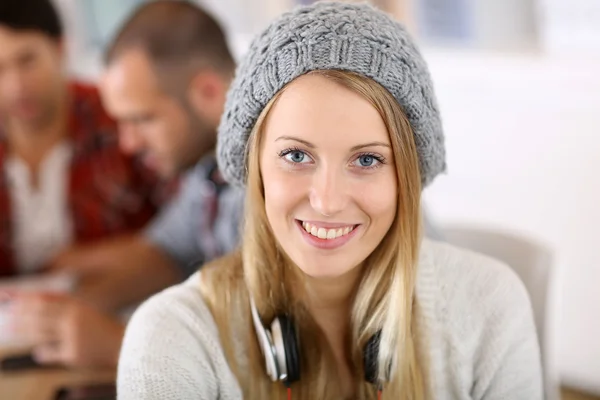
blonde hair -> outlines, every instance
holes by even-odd
[[[264,361],[250,316],[249,295],[253,297],[262,320],[268,323],[278,315],[285,313],[294,318],[300,345],[301,379],[291,385],[294,399],[329,399],[338,397],[341,388],[333,355],[321,330],[304,306],[302,294],[302,274],[279,246],[271,230],[266,216],[263,186],[259,165],[262,132],[269,112],[285,88],[264,108],[250,136],[248,148],[248,174],[242,247],[239,251],[204,267],[202,289],[203,295],[215,318],[228,362],[237,377],[246,399],[285,398],[285,386],[280,382],[272,383],[266,374]],[[412,130],[404,112],[391,94],[375,81],[351,72],[329,70],[310,72],[330,79],[364,97],[380,113],[390,135],[398,183],[397,213],[389,230],[382,241],[365,262],[365,268],[355,296],[351,318],[351,344],[348,350],[355,373],[356,399],[376,399],[376,388],[364,379],[363,351],[367,341],[381,329],[378,371],[380,377],[385,377],[389,363],[393,362],[393,373],[383,390],[383,399],[408,399],[421,400],[427,398],[426,357],[419,353],[422,332],[418,332],[418,307],[415,295],[418,256],[421,234],[420,202],[421,188],[418,158]],[[236,348],[235,336],[242,340],[241,348]],[[244,364],[239,364],[240,352],[244,353]]]

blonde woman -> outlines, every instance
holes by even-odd
[[[421,190],[445,169],[445,151],[440,119],[426,64],[401,25],[369,6],[322,2],[284,14],[255,39],[232,84],[219,131],[218,158],[223,175],[232,184],[246,187],[247,198],[241,250],[205,266],[187,282],[158,294],[136,311],[127,330],[119,364],[118,389],[119,399],[307,399],[485,399],[536,400],[542,398],[541,363],[530,303],[523,285],[508,267],[489,258],[421,238],[420,205]]]

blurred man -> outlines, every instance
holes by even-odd
[[[124,154],[119,148],[117,125],[104,111],[99,94],[94,87],[71,81],[65,75],[65,54],[62,25],[56,10],[49,0],[1,0],[0,5],[0,169],[0,277],[37,273],[47,268],[61,252],[69,253],[71,249],[94,244],[103,239],[134,234],[146,225],[158,210],[164,198],[156,175],[134,158]],[[13,304],[17,315],[21,309],[27,312],[14,320],[15,335],[22,339],[28,335],[32,341],[43,331],[37,328],[42,324],[31,309],[44,311],[46,306],[57,305],[43,296],[18,296]],[[107,336],[119,335],[121,326],[106,318],[91,305],[82,305],[77,312],[83,311],[84,318],[92,318],[94,323],[84,324],[90,333],[99,325]],[[67,307],[50,307],[69,318],[76,313]],[[51,318],[54,314],[50,313],[42,316]]]
[[[101,91],[108,110],[119,122],[121,145],[127,152],[141,155],[146,165],[156,170],[165,178],[184,173],[181,190],[174,200],[152,223],[144,233],[131,238],[112,241],[100,246],[82,246],[66,253],[57,259],[54,270],[71,270],[84,277],[90,276],[92,284],[81,289],[79,298],[108,310],[114,310],[143,300],[150,295],[187,277],[204,262],[233,249],[237,243],[239,222],[242,209],[242,193],[226,185],[220,176],[215,159],[216,132],[229,84],[234,74],[235,65],[227,45],[225,36],[216,21],[198,7],[184,1],[157,1],[141,7],[123,26],[106,52],[106,70],[101,80]],[[43,302],[38,294],[21,303],[21,312],[31,314],[29,332],[55,332],[47,334],[36,333],[39,359],[44,362],[59,362],[75,365],[115,364],[124,327],[115,317],[109,324],[108,314],[87,317],[84,303],[61,296],[46,296]],[[94,326],[94,332],[89,332],[85,326]]]
[[[153,216],[160,204],[152,201],[158,182],[146,168],[119,150],[116,124],[105,114],[96,88],[67,80],[63,73],[65,61],[61,21],[49,0],[1,0],[0,5],[0,168],[0,277],[39,271],[60,251],[74,244],[88,243],[117,234],[138,231]]]
[[[99,85],[108,112],[118,120],[122,148],[129,153],[141,155],[145,163],[166,178],[183,174],[181,190],[177,197],[152,223],[143,234],[118,245],[111,243],[102,248],[84,248],[67,255],[58,263],[81,272],[102,270],[111,286],[124,290],[104,305],[108,308],[127,306],[185,278],[195,271],[200,263],[231,250],[237,242],[242,193],[226,185],[219,174],[214,153],[217,129],[229,85],[235,71],[235,64],[222,29],[209,14],[188,1],[154,1],[138,9],[123,26],[105,53],[106,68]],[[90,292],[88,298],[94,298],[96,293]]]

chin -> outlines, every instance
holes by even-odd
[[[344,275],[354,269],[353,265],[356,264],[332,260],[327,260],[328,257],[318,257],[318,259],[311,257],[309,258],[303,257],[299,261],[294,260],[295,263],[304,274],[312,278],[321,279],[327,279],[336,278]]]

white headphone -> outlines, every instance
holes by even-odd
[[[282,381],[287,384],[299,379],[299,367],[298,352],[295,329],[290,319],[284,316],[278,316],[273,320],[269,331],[264,327],[259,316],[254,300],[250,296],[250,303],[253,321],[261,349],[264,356],[267,373],[272,381]]]
[[[277,315],[270,325],[270,329],[266,329],[259,316],[254,300],[250,297],[250,304],[253,321],[261,350],[265,358],[266,373],[273,382],[281,381],[287,386],[300,379],[300,372],[301,368],[300,361],[299,343],[295,327],[291,318],[285,315]],[[378,331],[368,341],[363,351],[363,359],[365,371],[365,380],[373,384],[381,385],[377,378],[377,369],[380,337],[382,332]],[[388,367],[387,377],[383,380],[389,380],[392,367],[391,363]]]

